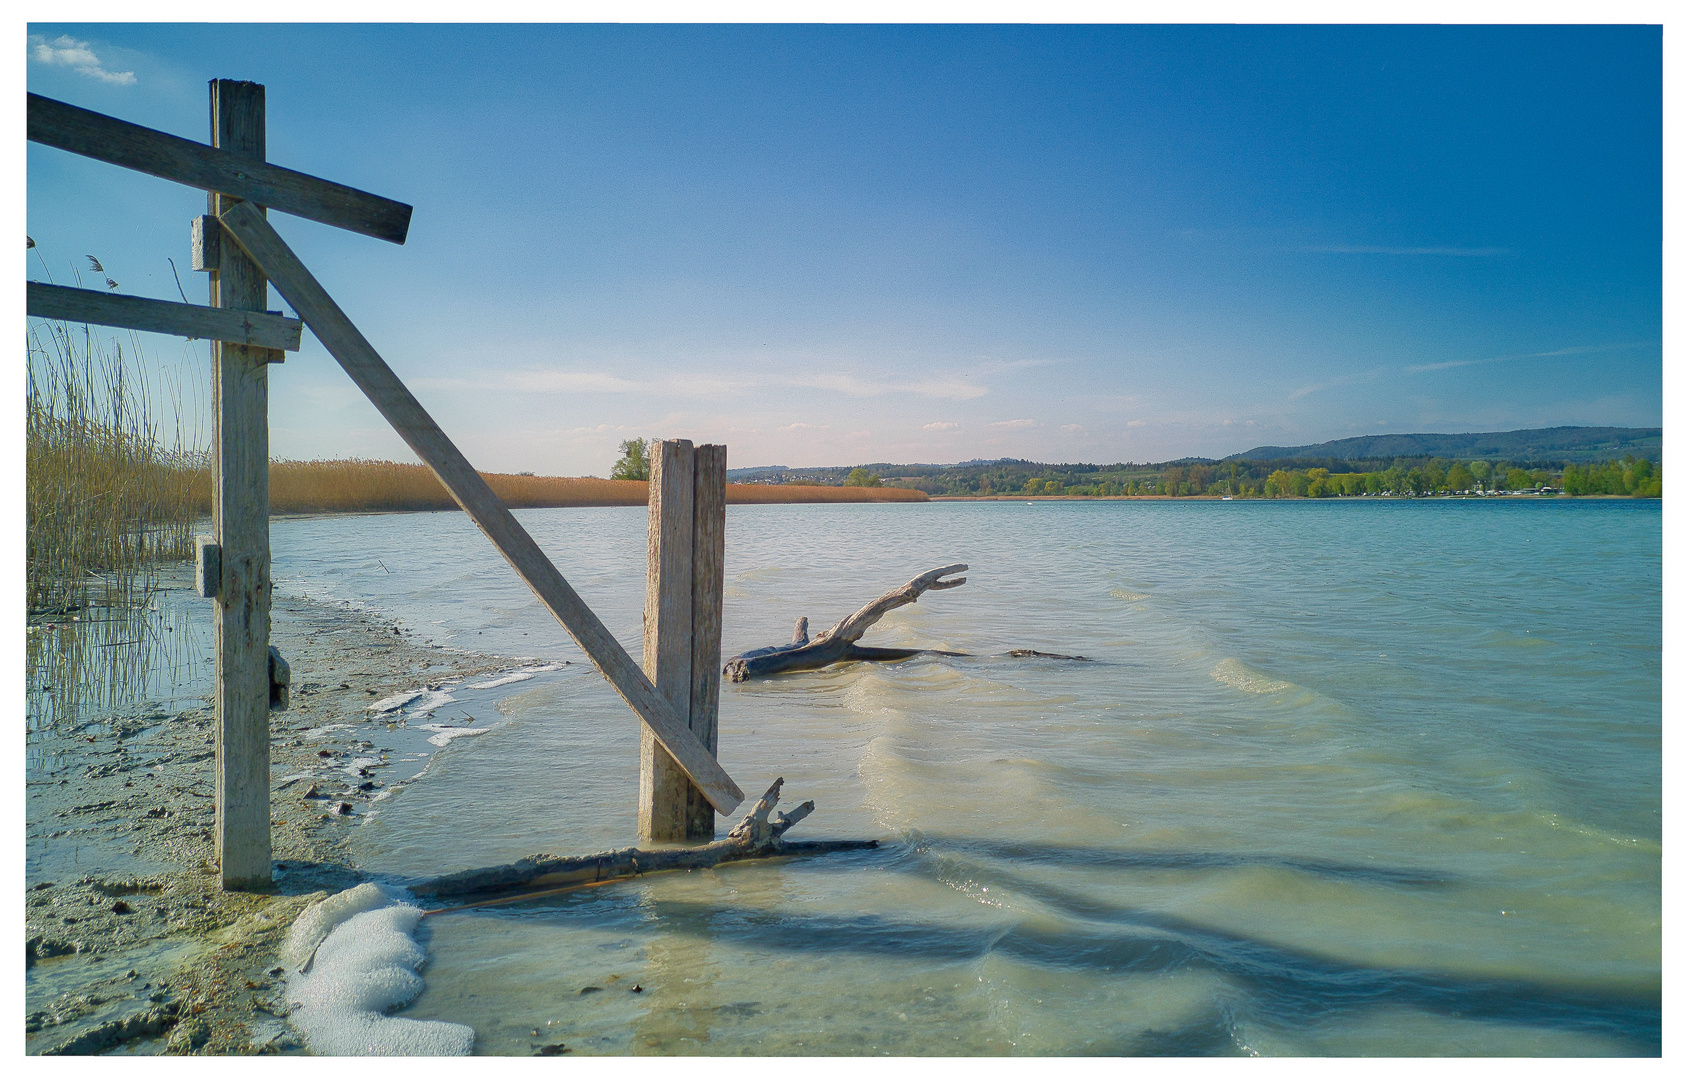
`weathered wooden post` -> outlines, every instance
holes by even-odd
[[[663,696],[712,755],[716,751],[720,668],[720,636],[724,581],[725,446],[694,446],[684,439],[659,442],[651,454],[647,576],[643,670]],[[646,727],[641,737],[638,831],[641,838],[658,841],[713,840],[716,810]]]
[[[213,526],[220,553],[221,578],[215,603],[216,681],[216,802],[215,845],[223,890],[265,887],[272,881],[269,790],[270,626],[270,571],[267,414],[268,349],[213,341]],[[212,144],[259,161],[266,159],[265,90],[260,83],[215,79],[210,85]],[[233,244],[222,244],[209,270],[211,306],[249,311],[266,310],[268,283],[260,269]],[[209,213],[217,216],[238,200],[211,191]]]

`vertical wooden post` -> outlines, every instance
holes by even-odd
[[[669,440],[656,445],[651,457],[644,670],[658,690],[712,754],[717,746],[717,737],[724,538],[725,448],[721,446],[694,447],[688,440]],[[659,841],[713,840],[716,811],[646,728],[641,737],[638,827],[640,838]]]
[[[221,581],[215,602],[216,684],[216,804],[215,842],[223,890],[265,887],[272,881],[269,791],[269,708],[270,552],[268,528],[267,391],[269,349],[213,342],[213,526],[221,554]],[[262,84],[216,79],[210,83],[211,144],[260,160],[266,159],[265,93]],[[267,279],[235,245],[224,245],[210,277],[210,306],[255,311],[267,310]],[[236,201],[212,192],[208,209],[214,216]]]
[[[718,750],[718,705],[722,672],[721,641],[724,577],[726,450],[725,445],[703,445],[696,448],[694,459],[691,677],[689,726],[712,755]],[[685,793],[686,839],[709,841],[715,836],[715,809],[701,791],[685,777],[680,777]]]

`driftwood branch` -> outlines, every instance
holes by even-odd
[[[899,660],[925,653],[954,656],[967,655],[939,650],[872,648],[856,644],[866,631],[892,610],[916,602],[923,593],[957,587],[967,582],[965,577],[941,580],[948,575],[968,570],[967,564],[956,564],[929,571],[873,600],[812,640],[808,638],[806,617],[798,619],[791,644],[748,651],[729,659],[722,672],[732,682],[788,671],[811,670],[850,660]]]
[[[777,779],[745,818],[735,825],[724,838],[696,848],[647,850],[631,847],[591,855],[566,857],[535,855],[511,864],[457,872],[409,886],[417,896],[479,897],[482,904],[487,896],[509,894],[526,895],[601,883],[667,870],[698,869],[749,859],[815,854],[877,847],[877,840],[786,841],[783,834],[814,811],[814,803],[808,800],[788,814],[774,812],[784,780]]]
[[[945,650],[871,647],[856,644],[866,631],[891,610],[916,602],[924,592],[954,588],[967,582],[965,577],[942,580],[948,575],[969,569],[965,563],[933,569],[867,604],[812,640],[808,636],[808,618],[798,618],[791,643],[747,651],[729,659],[722,672],[732,683],[788,671],[812,670],[847,661],[892,661],[906,659],[920,654],[961,657],[973,655]],[[1006,654],[1010,657],[1088,661],[1087,657],[1048,653],[1027,649],[1015,649]]]

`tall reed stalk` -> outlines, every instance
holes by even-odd
[[[91,327],[31,319],[28,331],[26,416],[27,602],[32,615],[54,614],[94,604],[132,603],[148,584],[148,570],[160,560],[189,557],[194,524],[206,500],[203,452],[181,440],[180,416],[174,443],[166,446],[158,434],[144,360],[133,336],[127,355],[123,342],[99,337]]]
[[[87,708],[108,709],[139,696],[165,672],[178,670],[189,655],[187,625],[157,604],[160,562],[189,557],[195,525],[209,507],[208,456],[200,447],[203,378],[196,345],[176,371],[144,354],[138,335],[128,333],[126,342],[97,327],[31,318],[26,330],[26,497],[27,711],[32,729]],[[171,438],[161,437],[154,402],[161,398],[174,413]]]

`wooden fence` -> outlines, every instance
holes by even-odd
[[[246,81],[212,81],[209,146],[29,93],[28,139],[208,191],[209,214],[191,223],[192,265],[210,275],[209,307],[29,284],[28,314],[213,340],[213,536],[202,542],[198,562],[201,592],[216,602],[216,847],[224,889],[260,888],[271,883],[268,712],[285,701],[286,662],[270,648],[270,576],[267,418],[269,366],[299,347],[302,320],[511,565],[644,723],[639,818],[642,836],[662,840],[713,837],[713,812],[730,814],[745,795],[714,758],[718,694],[725,447],[663,442],[652,479],[645,669],[638,666],[270,224],[265,210],[277,210],[396,243],[406,240],[411,206],[267,163],[265,87]],[[299,316],[297,321],[262,309],[271,283]]]

